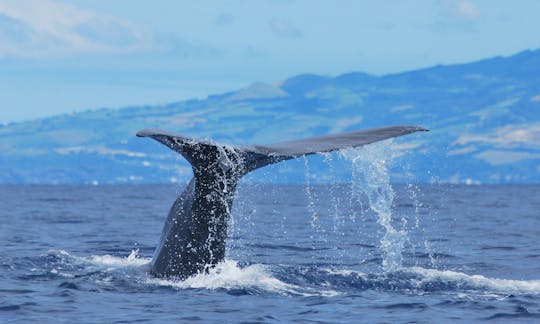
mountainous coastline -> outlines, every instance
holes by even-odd
[[[309,74],[295,76],[277,84],[256,83],[237,91],[211,96],[203,100],[190,100],[163,105],[93,110],[10,124],[0,126],[0,183],[109,183],[182,182],[190,178],[191,170],[188,164],[171,151],[155,142],[135,137],[137,131],[144,128],[156,128],[201,138],[211,138],[220,142],[239,144],[254,143],[261,144],[354,130],[391,125],[417,125],[429,128],[432,132],[412,135],[397,140],[396,148],[407,152],[393,171],[394,181],[403,181],[403,167],[411,169],[417,182],[483,183],[540,183],[540,50],[522,52],[509,57],[498,57],[466,64],[442,66],[383,76],[375,76],[357,72],[332,77]],[[266,180],[289,182],[302,181],[305,177],[305,169],[285,165],[278,170],[283,175]],[[315,158],[311,172],[322,175],[315,180],[324,182],[325,164]],[[336,168],[334,179],[346,179],[346,169]]]

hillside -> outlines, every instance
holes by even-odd
[[[121,109],[100,109],[0,126],[0,183],[107,183],[184,181],[191,176],[189,166],[166,148],[150,140],[135,137],[136,131],[143,128],[158,128],[197,137],[209,138],[226,143],[266,143],[387,125],[418,125],[429,128],[432,132],[413,135],[398,140],[398,148],[409,151],[395,169],[394,180],[400,181],[404,166],[414,172],[414,181],[423,182],[540,183],[540,50],[522,52],[510,57],[499,57],[466,64],[435,67],[393,75],[375,76],[356,72],[333,77],[306,74],[293,77],[278,84],[255,83],[238,91],[211,96],[203,100],[190,100],[158,106],[140,106]],[[272,178],[267,181],[302,181],[306,170],[291,171],[286,164],[279,170],[283,176]],[[314,168],[326,167],[319,161],[314,161]],[[338,179],[346,176],[344,172],[338,172]]]

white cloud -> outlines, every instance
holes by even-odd
[[[457,5],[457,10],[458,14],[464,18],[471,20],[475,20],[479,18],[480,14],[478,10],[471,2],[463,0],[464,1],[460,1]]]
[[[540,122],[527,125],[510,125],[499,128],[491,133],[472,135],[463,135],[458,138],[454,144],[465,145],[472,143],[485,143],[494,144],[500,147],[512,147],[524,145],[536,146],[540,146]]]
[[[287,21],[282,19],[274,19],[269,22],[270,30],[277,36],[288,38],[301,38],[302,36],[302,32],[297,28],[292,25]]]
[[[540,94],[538,95],[536,95],[530,98],[530,101],[533,102],[537,103],[540,102]]]
[[[147,154],[145,153],[126,150],[111,149],[104,147],[87,147],[78,146],[74,147],[70,147],[62,148],[55,149],[55,152],[61,155],[78,154],[82,153],[104,155],[109,155],[114,156],[121,155],[119,156],[137,157],[142,158],[147,157]]]
[[[154,35],[149,29],[115,17],[100,15],[89,10],[82,9],[68,4],[59,3],[51,0],[30,0],[4,1],[0,0],[0,56],[25,57],[38,57],[61,56],[83,53],[120,53],[142,51],[151,49],[155,46],[153,41]]]
[[[465,0],[444,0],[440,3],[442,4],[442,8],[446,14],[450,14],[456,17],[456,16],[462,18],[466,20],[475,20],[480,18],[480,12],[477,8],[471,1]]]
[[[520,162],[526,160],[536,160],[540,159],[540,153],[520,152],[509,151],[497,150],[488,150],[478,154],[474,156],[479,159],[481,159],[494,166],[509,164]]]
[[[478,149],[474,146],[467,146],[462,148],[451,150],[447,152],[447,156],[463,155],[471,153],[476,151]]]
[[[440,13],[433,25],[434,31],[446,33],[451,32],[472,33],[477,31],[476,25],[481,16],[481,12],[471,1],[465,0],[439,0],[438,4]]]

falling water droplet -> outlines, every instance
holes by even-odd
[[[390,182],[390,168],[395,157],[395,153],[392,147],[394,143],[390,140],[354,149],[342,150],[339,155],[347,160],[351,161],[353,170],[353,180],[355,184],[353,187],[353,194],[359,195],[363,194],[367,196],[370,209],[378,216],[377,223],[382,226],[384,231],[383,236],[380,241],[380,246],[383,258],[382,265],[384,271],[394,271],[400,269],[403,261],[402,251],[407,238],[407,231],[396,229],[393,224],[392,205],[395,194]]]

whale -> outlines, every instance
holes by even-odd
[[[157,129],[143,129],[136,133],[137,137],[148,137],[157,141],[183,156],[192,165],[193,177],[184,190],[174,202],[165,221],[159,242],[152,257],[150,273],[156,277],[179,280],[183,280],[194,275],[207,272],[225,258],[227,231],[237,185],[242,177],[252,171],[268,165],[308,155],[358,147],[379,141],[428,129],[416,126],[390,126],[378,128],[362,130],[264,145],[248,145],[242,146],[217,143],[211,140],[202,140]]]

